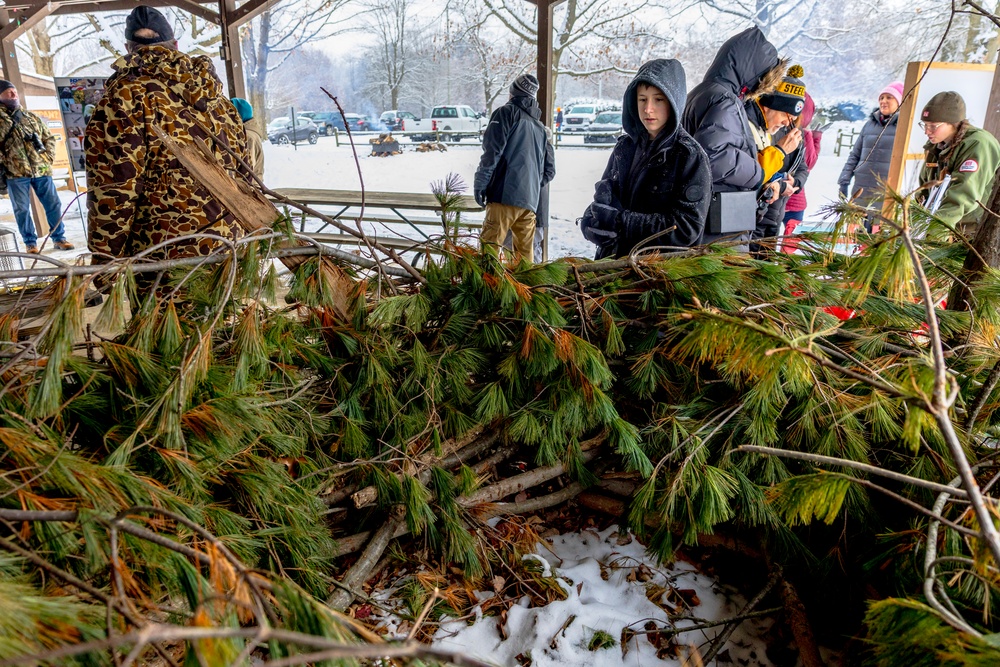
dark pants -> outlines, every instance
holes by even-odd
[[[49,227],[51,239],[57,242],[65,241],[64,225],[61,218],[62,210],[61,203],[51,176],[27,178],[8,178],[8,193],[11,200],[16,221],[25,246],[29,247],[37,245],[36,229],[31,216],[31,190],[35,191],[44,209]]]

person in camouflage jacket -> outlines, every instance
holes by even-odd
[[[15,86],[10,81],[0,80],[0,164],[6,173],[8,190],[18,227],[28,253],[38,253],[36,228],[31,216],[31,190],[35,191],[44,208],[54,246],[58,249],[71,250],[74,246],[65,239],[65,233],[61,217],[62,206],[52,179],[52,165],[55,155],[56,140],[43,119],[27,110],[21,108],[19,96]]]
[[[86,170],[88,189],[88,246],[98,263],[113,257],[129,257],[169,240],[194,234],[206,234],[232,240],[241,236],[237,221],[171,154],[152,130],[155,125],[182,143],[192,143],[194,136],[204,141],[222,166],[239,179],[239,161],[225,146],[242,158],[248,159],[246,136],[239,115],[227,96],[207,56],[192,57],[178,51],[171,26],[157,10],[141,5],[130,14],[126,23],[127,54],[113,63],[114,74],[106,82],[104,94],[86,128]],[[170,244],[147,255],[152,260],[209,254],[223,242],[201,236]]]

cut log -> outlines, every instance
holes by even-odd
[[[247,183],[233,178],[224,170],[201,139],[194,138],[194,144],[182,144],[154,124],[153,129],[166,148],[175,156],[194,178],[200,182],[235,218],[244,232],[249,233],[271,230],[281,215],[271,202]],[[328,283],[332,291],[334,308],[339,318],[349,319],[349,296],[357,284],[344,270],[327,257],[320,257],[322,276]],[[281,257],[282,264],[294,271],[307,262],[309,257]],[[311,246],[305,239],[283,242],[279,247]]]

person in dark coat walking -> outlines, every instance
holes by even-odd
[[[587,208],[580,222],[584,236],[598,246],[596,258],[627,256],[641,245],[689,247],[700,243],[711,196],[712,180],[708,157],[700,146],[680,125],[679,113],[686,105],[686,78],[682,65],[676,60],[658,59],[645,63],[624,93],[622,119],[624,134],[618,139],[602,178],[596,185],[594,202]]]
[[[903,98],[904,86],[902,82],[896,81],[887,85],[878,96],[878,107],[871,114],[856,140],[838,180],[841,194],[847,199],[856,199],[861,205],[868,206],[882,198],[883,185],[879,182],[885,180],[888,176],[898,119],[898,110]]]
[[[483,139],[483,154],[474,179],[474,195],[478,204],[487,208],[480,240],[483,246],[491,244],[500,247],[510,231],[513,235],[514,253],[530,262],[534,261],[534,237],[536,222],[536,212],[542,187],[553,179],[555,174],[554,150],[547,138],[545,127],[540,120],[541,111],[535,99],[540,83],[533,75],[525,74],[518,77],[510,86],[510,100],[492,114]]]
[[[757,150],[744,107],[745,101],[775,89],[785,74],[785,62],[778,57],[776,49],[758,28],[752,27],[730,38],[720,49],[702,81],[690,92],[682,119],[683,128],[694,137],[708,155],[713,181],[713,193],[756,191],[764,181],[763,169],[757,159]],[[708,243],[720,237],[706,232],[703,242]],[[753,225],[754,211],[749,211],[749,222]]]

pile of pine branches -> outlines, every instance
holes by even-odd
[[[168,664],[195,657],[205,664],[240,663],[256,650],[275,666],[382,656],[478,663],[412,643],[387,644],[343,613],[394,540],[408,534],[476,582],[489,568],[485,519],[562,504],[584,493],[592,506],[601,504],[595,484],[609,472],[632,480],[622,517],[665,560],[681,545],[727,544],[783,581],[783,599],[854,611],[866,603],[867,656],[877,664],[995,664],[1000,652],[992,642],[999,562],[994,500],[1000,274],[988,267],[970,278],[962,269],[970,249],[906,201],[877,236],[857,231],[860,212],[846,205],[834,233],[804,237],[799,254],[756,259],[722,247],[596,263],[507,264],[495,255],[444,241],[422,273],[390,256],[351,267],[349,256],[304,258],[286,220],[195,262],[115,262],[95,267],[58,268],[43,295],[53,306],[30,334],[22,317],[30,298],[0,318],[0,542],[0,640],[0,664],[130,663],[157,655]],[[96,274],[107,293],[95,327],[108,335],[81,340],[84,297]],[[968,310],[943,310],[938,304],[958,280],[966,290]],[[295,255],[285,304],[274,257]],[[808,616],[788,611],[806,665]],[[498,465],[509,459],[529,462],[513,475]],[[833,252],[845,240],[860,244],[853,255]],[[362,552],[345,571],[345,553]]]

